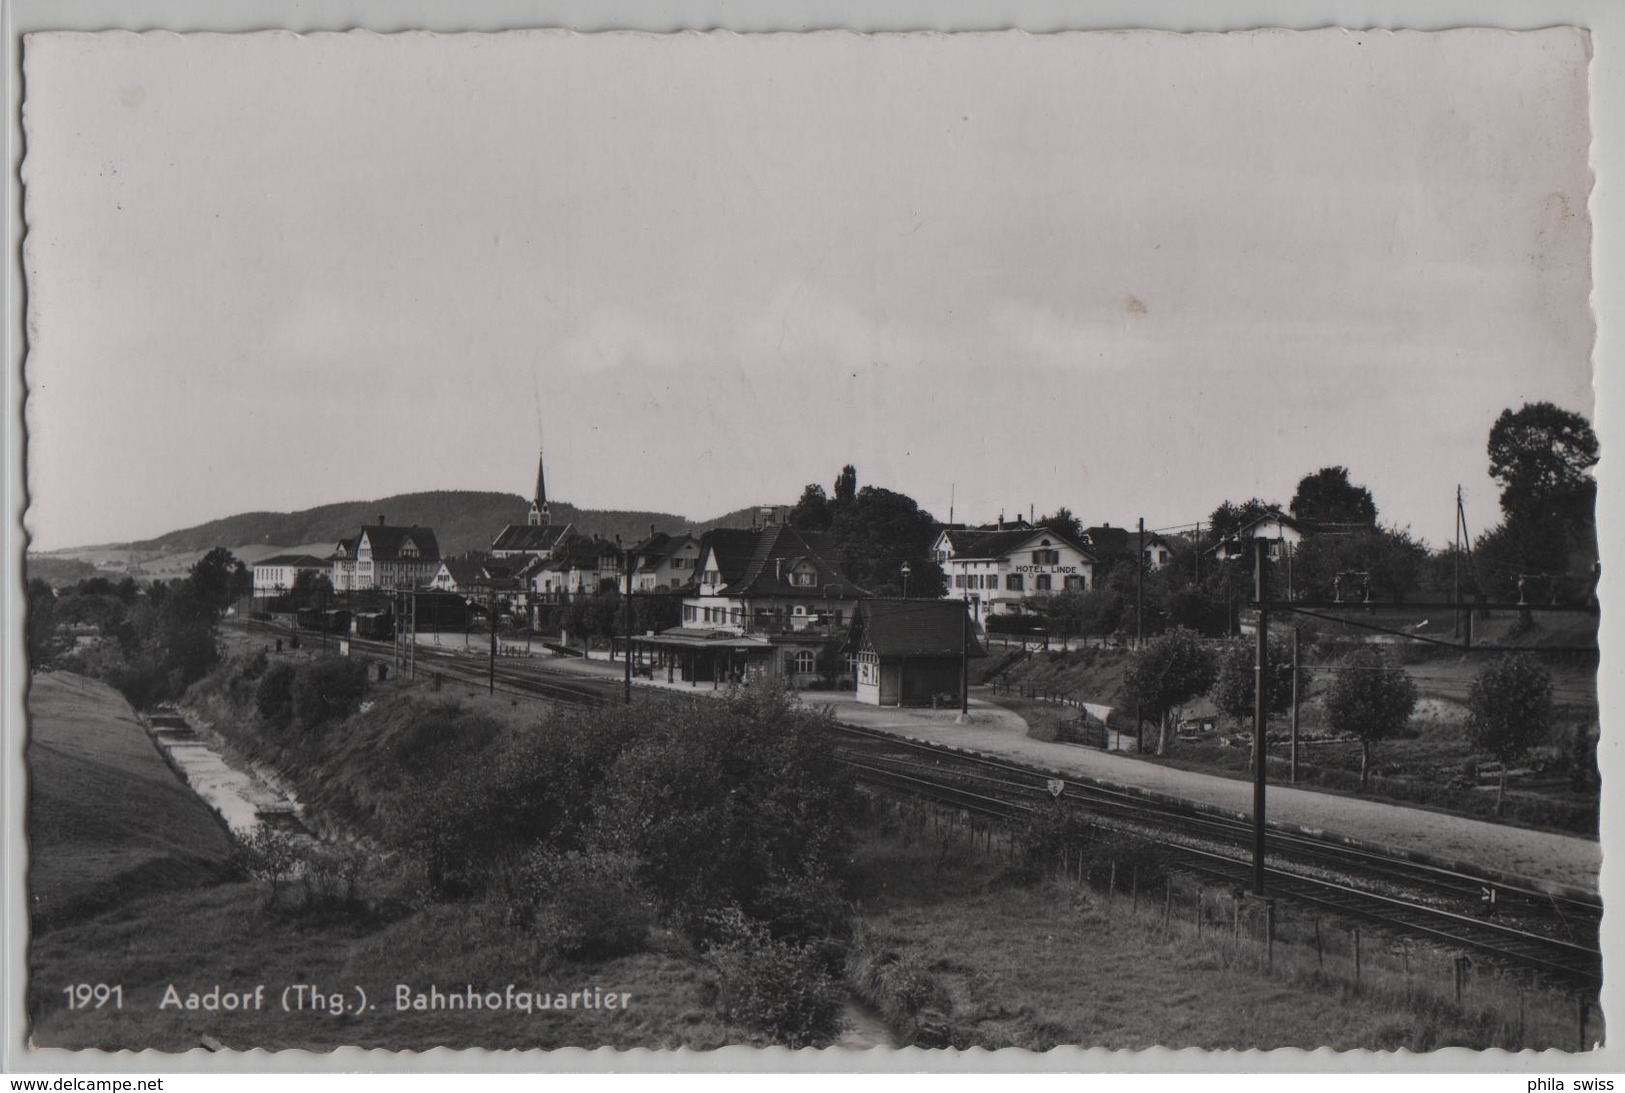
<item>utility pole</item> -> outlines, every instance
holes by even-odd
[[[1136,557],[1136,648],[1143,648],[1143,581],[1145,566],[1144,551],[1145,543],[1144,518],[1140,517],[1138,523],[1138,539]]]
[[[1454,604],[1452,637],[1459,637],[1461,629],[1461,544],[1462,489],[1458,483],[1456,494],[1455,546],[1453,553],[1453,564],[1454,574],[1452,599]]]
[[[968,646],[970,630],[970,619],[969,602],[963,603],[961,634],[960,695],[960,712],[956,722],[961,724],[968,723]]]
[[[1254,739],[1254,801],[1253,805],[1254,849],[1254,893],[1262,898],[1265,893],[1265,813],[1267,702],[1268,640],[1269,609],[1268,592],[1268,540],[1258,539],[1255,543],[1255,581],[1258,613],[1255,664]]]
[[[1200,586],[1201,570],[1200,564],[1201,556],[1201,534],[1202,522],[1198,521],[1195,528],[1193,564],[1194,568],[1193,586]]]
[[[494,695],[495,672],[497,652],[497,620],[495,588],[494,578],[488,587],[489,643],[489,664],[488,693]]]
[[[1290,742],[1290,781],[1295,784],[1297,780],[1300,683],[1300,628],[1294,625],[1292,637],[1292,676]]]
[[[625,607],[627,623],[626,628],[626,644],[623,651],[624,661],[624,703],[629,706],[632,702],[632,652],[634,627],[633,598],[633,559],[636,552],[629,549],[622,552],[626,586]],[[617,535],[617,547],[620,539]]]

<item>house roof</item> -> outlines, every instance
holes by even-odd
[[[329,568],[330,560],[306,554],[285,554],[266,558],[254,563],[254,567]]]
[[[431,528],[415,526],[375,525],[364,527],[356,540],[358,548],[360,538],[365,538],[371,546],[374,560],[391,561],[399,559],[402,546],[409,540],[418,547],[418,561],[439,562],[440,555],[435,534]]]
[[[1024,548],[1034,540],[1046,538],[1077,550],[1089,561],[1094,561],[1092,551],[1065,534],[1049,528],[1027,526],[1003,531],[945,531],[955,559],[994,559],[1004,557]]]
[[[723,579],[723,591],[730,595],[763,595],[796,596],[818,599],[828,596],[845,598],[866,597],[868,593],[854,584],[839,566],[834,541],[827,533],[797,530],[782,524],[755,530],[719,529],[708,534],[702,542],[702,556],[709,549],[716,552]],[[791,572],[809,566],[816,571],[816,583],[810,586],[791,584]]]
[[[491,546],[493,551],[544,553],[555,550],[559,545],[575,537],[572,524],[559,525],[508,525],[499,534]]]
[[[685,534],[674,536],[663,533],[657,533],[635,548],[640,561],[638,568],[639,572],[647,572],[656,569],[674,555],[683,550],[696,541],[692,535]]]
[[[1130,539],[1131,529],[1115,527],[1108,524],[1085,529],[1085,534],[1096,550],[1106,554],[1121,554],[1131,552]]]
[[[908,600],[878,599],[860,603],[853,625],[851,644],[856,648],[870,651],[882,657],[961,656],[963,642],[966,655],[979,658],[987,655],[974,622],[967,627],[967,613],[963,603],[955,600]]]
[[[461,557],[442,559],[442,565],[458,587],[468,587],[477,583],[483,578],[486,566],[490,559],[488,555],[481,553],[472,553]]]

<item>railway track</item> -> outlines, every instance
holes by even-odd
[[[1547,892],[1508,881],[1286,831],[1271,830],[1265,876],[1270,894],[1464,949],[1574,985],[1597,987],[1601,981],[1601,958],[1597,937],[1601,903],[1572,894]],[[1243,891],[1251,885],[1251,824],[1244,819],[1068,779],[1055,788],[1051,776],[1018,765],[843,724],[838,729],[843,757],[863,782],[911,794],[984,817],[1009,820],[1055,799],[1088,813],[1101,823],[1162,845],[1178,867]],[[1492,906],[1494,918],[1479,909]]]
[[[1594,989],[1601,984],[1600,901],[1579,894],[1544,891],[1509,879],[1465,871],[1286,830],[1271,829],[1265,879],[1273,895],[1485,955],[1572,984]],[[1014,821],[1037,806],[1057,799],[1090,814],[1099,823],[1149,840],[1163,847],[1180,868],[1243,890],[1251,885],[1251,824],[1246,818],[1125,790],[1067,779],[1005,761],[837,722],[834,727],[841,757],[862,783],[909,794],[989,819]],[[583,706],[599,706],[618,699],[620,684],[538,678],[539,668],[498,664],[494,680],[499,693]],[[419,648],[420,661],[449,678],[485,687],[492,683],[489,666],[450,654]],[[391,644],[352,639],[352,646],[379,658],[393,655]]]

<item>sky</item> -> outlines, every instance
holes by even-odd
[[[31,35],[25,44],[24,260],[28,286],[28,526],[36,550],[144,538],[237,512],[294,509],[423,489],[530,490],[543,444],[552,496],[584,507],[652,509],[706,519],[745,505],[789,502],[853,462],[861,482],[907,492],[938,517],[977,521],[1066,505],[1088,523],[1191,525],[1227,498],[1289,501],[1299,477],[1338,463],[1373,492],[1381,519],[1441,545],[1451,538],[1458,483],[1475,533],[1499,517],[1484,444],[1499,411],[1540,399],[1592,414],[1586,38],[1578,32],[1350,33],[863,35]]]

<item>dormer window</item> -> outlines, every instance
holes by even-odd
[[[808,565],[795,568],[790,575],[790,584],[795,587],[817,587],[817,569]]]

